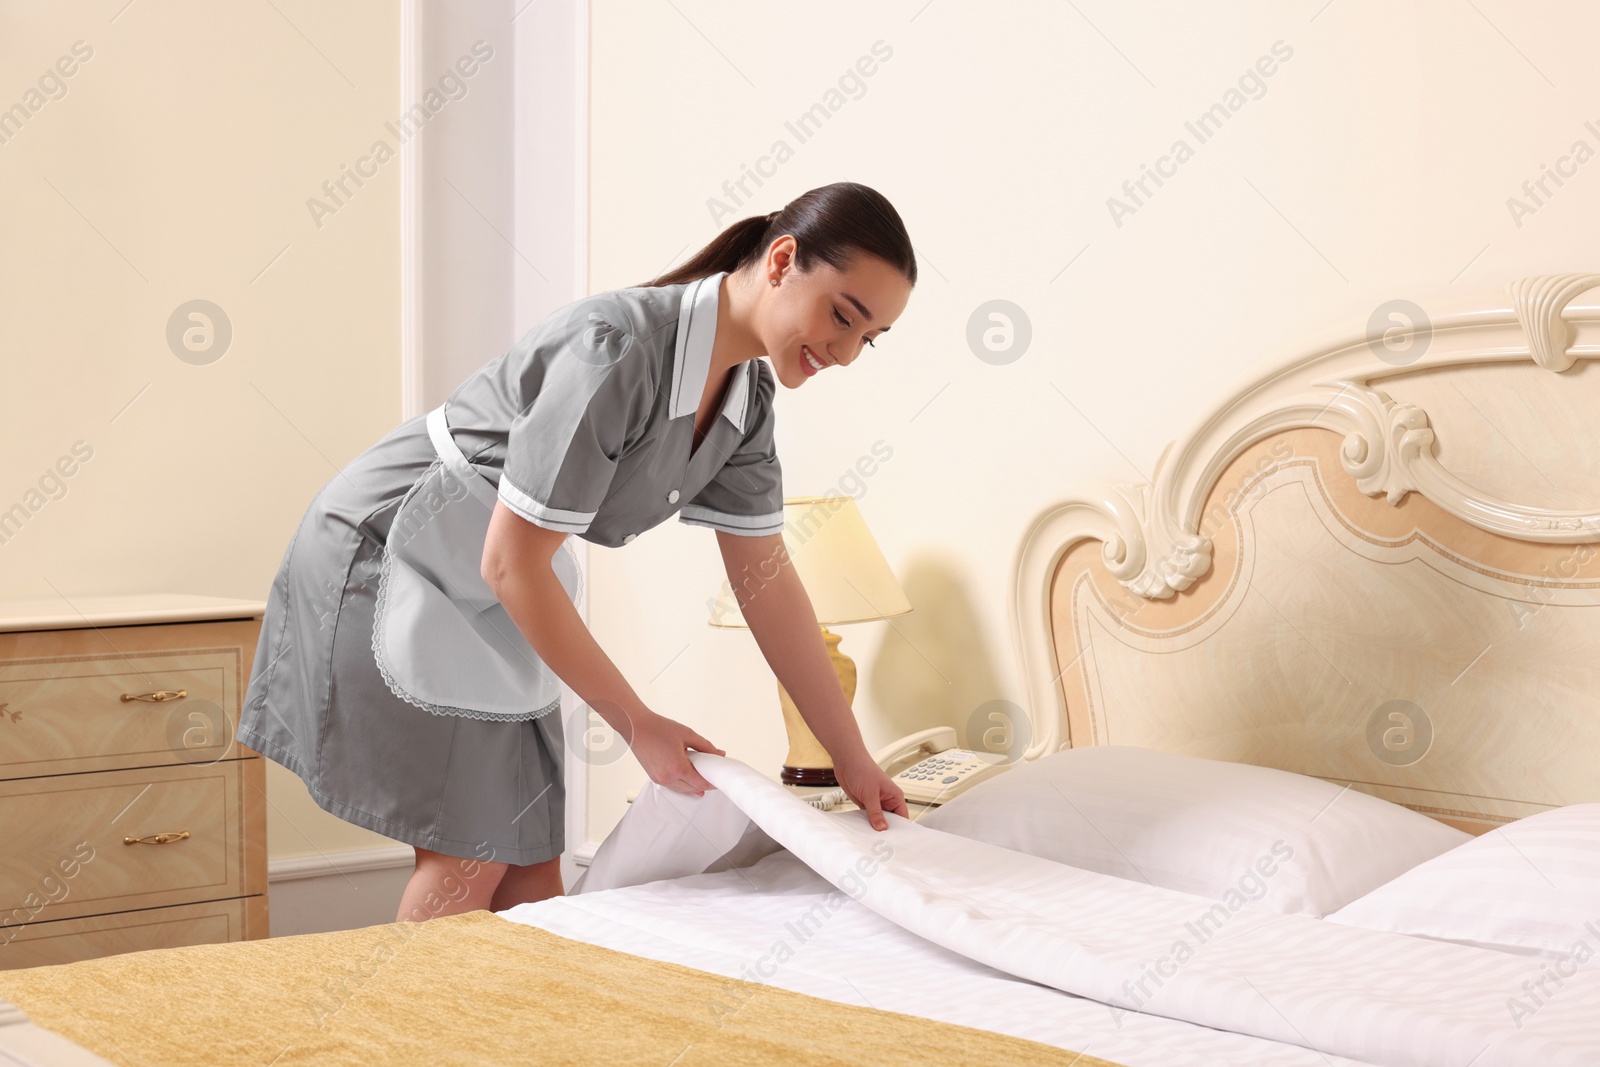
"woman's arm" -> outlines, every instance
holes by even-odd
[[[726,754],[686,726],[650,711],[594,639],[551,566],[551,559],[568,534],[529,523],[497,500],[484,543],[481,572],[486,583],[543,662],[621,735],[654,782],[674,788],[684,785],[697,794],[712,787],[689,762],[686,748]]]
[[[879,829],[887,828],[879,812],[884,808],[907,816],[902,793],[871,759],[833,667],[813,606],[789,557],[781,533],[756,536],[718,532],[717,536],[725,567],[741,611],[771,669],[792,698],[803,719],[832,758],[841,784]]]

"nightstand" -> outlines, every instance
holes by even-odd
[[[0,969],[62,963],[149,948],[234,941],[268,936],[264,758],[233,740],[265,604],[177,594],[42,602],[0,602],[0,823],[6,827],[6,848],[0,856]]]

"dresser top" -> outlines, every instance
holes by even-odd
[[[183,594],[139,594],[28,600],[0,600],[0,632],[6,632],[256,618],[265,613],[265,602]]]

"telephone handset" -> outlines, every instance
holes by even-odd
[[[907,801],[924,805],[935,805],[948,801],[966,789],[998,773],[1009,764],[1004,754],[978,752],[957,748],[957,735],[953,728],[942,725],[910,735],[879,750],[873,758],[901,789]]]

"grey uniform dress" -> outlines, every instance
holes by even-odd
[[[774,377],[764,358],[739,363],[729,376],[721,410],[700,445],[693,445],[695,415],[708,379],[722,273],[679,285],[615,290],[580,299],[556,311],[459,386],[437,410],[408,420],[355,459],[320,490],[292,538],[272,586],[236,738],[298,774],[324,810],[397,840],[444,854],[525,865],[557,857],[564,850],[563,760],[587,721],[587,708],[564,730],[557,677],[537,656],[479,576],[484,534],[496,500],[527,521],[615,548],[669,518],[744,536],[777,533],[783,526],[781,470],[774,448]],[[552,561],[570,598],[578,598],[576,558],[567,542]]]

